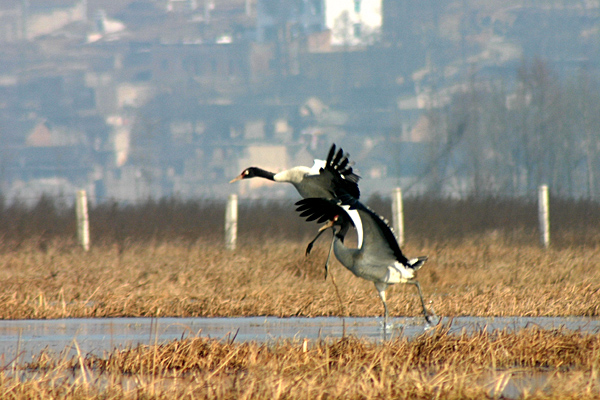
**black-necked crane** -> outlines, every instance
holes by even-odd
[[[292,184],[303,198],[320,198],[331,200],[336,199],[336,193],[347,193],[354,198],[358,199],[360,195],[358,184],[360,177],[353,172],[352,164],[349,160],[349,155],[340,148],[336,150],[336,145],[332,144],[326,160],[315,160],[313,167],[298,166],[276,173],[256,167],[250,167],[245,169],[235,178],[229,182],[232,183],[240,180],[258,177],[277,182],[283,182]],[[353,224],[360,222],[357,212],[353,210],[348,212]],[[310,253],[312,246],[324,230],[319,230],[318,235],[307,245],[306,254]],[[359,232],[358,243],[362,243],[362,238]],[[325,277],[327,277],[327,264],[326,266]]]
[[[301,217],[305,217],[309,220],[316,220],[320,223],[330,221],[321,230],[332,227],[334,231],[333,247],[335,255],[339,262],[356,276],[373,282],[384,307],[384,328],[387,327],[388,311],[385,291],[391,285],[398,283],[412,284],[416,287],[421,303],[423,314],[427,323],[431,322],[423,297],[420,285],[416,278],[416,272],[427,260],[426,256],[410,259],[403,254],[392,230],[386,221],[372,210],[350,195],[341,194],[337,200],[330,200],[319,198],[309,198],[298,201],[296,205]],[[356,248],[348,248],[344,243],[344,239],[350,227],[350,219],[347,209],[357,210],[361,222],[357,229],[362,231],[363,242]]]
[[[232,183],[240,180],[258,177],[277,182],[283,182],[292,184],[303,198],[318,198],[333,199],[337,190],[340,189],[354,197],[359,199],[360,193],[358,187],[358,181],[360,177],[353,172],[352,165],[348,158],[349,154],[344,154],[343,149],[339,148],[336,153],[336,146],[334,143],[330,149],[326,160],[315,160],[313,167],[302,166],[298,166],[276,173],[272,172],[256,167],[250,167],[245,169],[235,178],[229,182]]]

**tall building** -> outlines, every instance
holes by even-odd
[[[379,40],[382,23],[382,0],[326,0],[326,22],[327,26],[331,31],[332,45],[337,46],[352,46],[373,44]]]
[[[333,46],[353,46],[371,44],[379,40],[382,21],[382,0],[258,0],[257,7],[257,41],[263,43],[287,41],[320,32],[331,31],[330,39]]]

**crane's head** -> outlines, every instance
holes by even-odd
[[[244,170],[236,177],[228,183],[232,183],[240,180],[247,179],[255,177],[265,177],[265,175],[261,169],[256,167],[249,167]]]

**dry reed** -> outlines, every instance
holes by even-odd
[[[282,241],[240,246],[235,252],[226,251],[220,243],[210,241],[131,243],[121,248],[115,245],[95,246],[86,254],[72,242],[50,241],[43,248],[33,239],[19,247],[19,251],[0,252],[0,319],[83,317],[164,316],[242,316],[269,315],[282,317],[293,316],[376,316],[382,313],[381,304],[371,283],[358,279],[334,260],[331,271],[336,280],[342,303],[338,299],[332,280],[322,280],[328,240],[324,238],[309,257],[304,256],[304,243]],[[561,248],[544,250],[532,244],[516,246],[495,234],[463,241],[460,246],[440,243],[418,245],[410,242],[404,248],[408,255],[429,255],[431,260],[418,272],[425,296],[440,316],[600,316],[600,247]],[[397,285],[388,289],[390,312],[392,316],[416,316],[420,313],[414,287]]]
[[[163,399],[174,398],[197,399],[324,399],[437,398],[460,399],[502,398],[553,399],[594,399],[600,397],[600,334],[583,334],[560,330],[546,331],[533,328],[515,333],[504,331],[451,335],[442,326],[415,339],[400,338],[380,344],[350,337],[311,342],[305,352],[301,342],[285,341],[262,344],[221,342],[200,337],[149,346],[115,350],[101,357],[82,354],[69,358],[44,352],[28,363],[6,365],[0,373],[0,399]],[[250,315],[299,316],[378,316],[383,310],[371,283],[357,279],[335,261],[330,271],[338,285],[341,304],[331,280],[323,281],[323,268],[328,240],[321,240],[308,258],[304,256],[305,239],[314,226],[291,233],[282,231],[280,221],[257,233],[244,233],[237,251],[226,251],[220,242],[222,232],[208,220],[205,235],[192,230],[190,219],[173,210],[168,233],[155,230],[167,210],[174,205],[167,203],[148,204],[143,211],[133,210],[125,224],[119,207],[107,208],[103,236],[86,254],[70,239],[51,230],[35,231],[33,220],[12,219],[14,238],[6,233],[0,249],[0,319],[85,317],[152,316],[246,316]],[[431,258],[418,275],[425,295],[440,316],[598,316],[600,312],[600,238],[591,226],[581,231],[564,225],[556,245],[546,250],[540,249],[529,225],[508,229],[478,222],[476,217],[470,220],[473,232],[453,232],[449,225],[433,234],[434,225],[410,236],[404,249],[408,256],[427,254]],[[395,316],[416,316],[420,313],[413,287],[397,285],[388,290],[390,313]],[[43,203],[34,214],[42,227],[49,204]],[[54,218],[55,229],[70,229],[63,218]],[[448,206],[448,213],[465,206],[461,203]],[[131,230],[134,224],[145,225],[141,233]],[[193,204],[188,204],[190,214],[199,215]],[[19,213],[0,214],[5,221]]]
[[[438,326],[435,330],[414,339],[399,338],[389,342],[376,343],[351,337],[331,340],[318,340],[305,347],[300,342],[284,341],[269,343],[230,343],[199,337],[174,341],[163,344],[116,350],[101,357],[91,355],[67,359],[43,353],[31,362],[21,366],[25,378],[19,383],[6,372],[0,373],[1,398],[115,398],[139,398],[236,399],[245,398],[294,399],[299,398],[322,399],[436,398],[471,399],[515,397],[533,399],[590,399],[600,397],[600,335],[575,333],[561,330],[546,331],[532,328],[515,333],[501,331],[451,335],[444,326]]]

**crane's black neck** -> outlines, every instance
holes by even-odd
[[[256,167],[251,167],[247,169],[247,178],[258,177],[259,177],[274,181],[274,179],[275,173]]]
[[[338,223],[342,222],[341,223],[340,228],[335,234],[335,235],[343,244],[345,236],[348,232],[350,227],[350,224],[346,219],[338,220]]]

